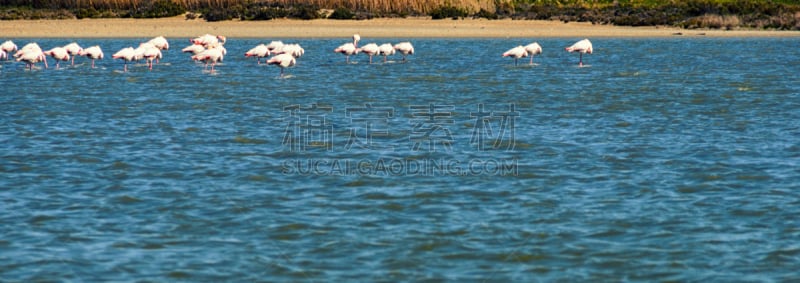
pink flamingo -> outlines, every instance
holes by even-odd
[[[574,52],[579,52],[580,56],[579,66],[583,66],[582,59],[582,55],[586,53],[591,54],[592,54],[593,50],[592,44],[588,39],[584,39],[575,43],[571,46],[565,48],[565,50],[571,53]]]
[[[103,59],[104,55],[100,47],[96,45],[82,50],[81,51],[78,55],[81,56],[85,56],[91,59],[92,59],[92,68],[95,68],[95,60],[98,59]]]
[[[210,61],[212,63],[211,72],[214,72],[214,68],[217,63],[222,61],[224,57],[223,49],[219,48],[210,48],[196,55],[192,56],[192,59],[198,61],[204,61],[205,65],[204,64],[204,69],[206,69]]]
[[[406,62],[406,59],[407,55],[413,55],[414,53],[414,49],[413,45],[409,42],[402,42],[395,45],[394,44],[394,49],[398,52],[400,52],[403,56],[403,62]]]
[[[389,43],[386,43],[379,46],[379,55],[381,55],[385,58],[383,58],[383,62],[386,63],[387,61],[387,57],[395,54],[395,50],[393,46]]]
[[[44,52],[44,54],[50,56],[55,59],[55,60],[57,64],[55,69],[59,69],[60,65],[60,61],[68,61],[70,60],[70,56],[68,52],[65,48],[61,47],[56,47]]]
[[[272,53],[279,54],[285,54],[283,53],[289,54],[296,58],[297,58],[301,57],[304,53],[304,49],[298,44],[285,44],[284,46]]]
[[[349,63],[349,57],[352,55],[358,54],[361,50],[357,47],[360,40],[360,35],[354,33],[353,38],[353,42],[344,44],[338,47],[333,51],[336,53],[340,53],[346,55],[346,63]]]
[[[273,41],[269,43],[271,44],[266,45],[266,46],[271,53],[274,53],[281,50],[284,45],[285,44],[281,41]]]
[[[147,41],[150,43],[160,50],[168,50],[169,48],[169,44],[165,37],[161,36],[159,36]]]
[[[192,55],[196,55],[204,51],[205,51],[206,48],[201,45],[196,45],[192,44],[183,49],[182,48],[182,52],[187,53],[191,53]]]
[[[257,64],[260,64],[260,60],[261,58],[265,58],[270,56],[270,51],[266,45],[264,44],[260,44],[246,52],[245,53],[245,57],[256,57],[257,59]]]
[[[373,43],[369,43],[361,48],[361,51],[369,56],[369,62],[371,65],[373,56],[378,55],[379,51],[379,48],[377,44]]]
[[[281,69],[280,77],[284,77],[284,69],[288,67],[291,67],[295,65],[296,61],[295,57],[294,57],[287,53],[283,53],[285,54],[279,54],[270,58],[267,62],[268,65],[278,65]]]
[[[28,67],[29,70],[32,70],[35,63],[44,61],[46,66],[46,58],[44,53],[40,50],[30,50],[30,51],[22,53],[17,56],[16,61],[24,61]]]
[[[75,65],[74,64],[75,57],[80,56],[79,53],[83,50],[76,42],[72,42],[72,43],[66,45],[62,48],[66,49],[69,55],[72,56],[71,63],[71,65]]]
[[[510,57],[515,59],[515,66],[517,65],[518,61],[518,59],[524,57],[528,56],[528,54],[524,47],[520,45],[511,49],[510,49],[502,54],[502,57]]]
[[[529,64],[533,65],[533,59],[534,55],[537,55],[542,53],[542,47],[536,42],[529,44],[524,47],[525,51],[527,52],[530,57],[530,62]]]
[[[24,46],[16,52],[13,56],[18,59],[15,61],[25,61],[28,66],[31,71],[35,62],[44,62],[45,68],[49,68],[44,53],[38,44],[34,42],[35,43],[29,43]]]
[[[8,54],[10,54],[10,53],[18,50],[17,45],[15,45],[12,41],[8,40],[1,44],[0,45],[0,51],[2,51],[6,54],[5,57],[7,61],[8,59]]]
[[[143,51],[142,55],[146,60],[147,61],[149,70],[152,70],[153,65],[153,61],[156,60],[157,63],[162,57],[162,55],[161,50],[155,47],[148,47]]]
[[[116,53],[112,55],[113,60],[114,59],[122,59],[125,63],[124,68],[124,72],[127,72],[127,63],[134,60],[136,56],[136,53],[133,47],[128,47],[120,50]]]

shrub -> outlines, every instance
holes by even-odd
[[[134,18],[147,18],[170,17],[179,15],[185,12],[182,6],[176,3],[169,0],[156,0],[152,1],[145,1],[140,5],[134,9],[130,10],[130,16]]]
[[[490,20],[497,19],[498,19],[498,15],[494,13],[484,10],[486,9],[481,9],[481,10],[473,15],[473,18],[485,18]]]
[[[348,9],[344,8],[336,8],[330,16],[327,17],[330,19],[342,19],[347,20],[352,19],[356,16],[353,12]]]
[[[433,10],[429,14],[434,20],[439,19],[451,18],[455,20],[456,19],[465,17],[468,15],[467,11],[451,6],[442,6]]]

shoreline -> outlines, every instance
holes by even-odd
[[[685,37],[689,36],[724,37],[800,37],[800,31],[756,30],[737,30],[685,29],[661,26],[637,27],[602,25],[580,22],[565,23],[558,21],[520,20],[503,19],[499,20],[476,19],[442,20],[432,20],[428,18],[380,18],[368,20],[336,20],[322,19],[310,20],[278,19],[266,21],[235,21],[207,22],[201,19],[186,20],[184,16],[175,17],[152,19],[105,19],[31,20],[0,21],[3,39],[26,38],[132,38],[162,36],[168,37],[192,37],[208,33],[226,36],[232,38],[326,38],[349,37],[355,33],[374,38],[548,38],[566,37],[575,38],[600,37]]]

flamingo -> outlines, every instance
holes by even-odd
[[[207,48],[211,45],[216,45],[218,44],[222,45],[226,42],[226,37],[219,35],[221,36],[216,36],[208,34],[206,34],[190,40],[193,44],[202,45]]]
[[[162,54],[160,49],[154,46],[149,46],[143,51],[142,55],[144,59],[145,58],[148,64],[149,70],[152,70],[153,65],[153,61],[156,60],[157,62],[162,58]]]
[[[159,36],[147,41],[150,43],[160,50],[168,50],[169,48],[169,44],[165,37],[161,36]]]
[[[128,47],[120,50],[116,53],[112,55],[113,60],[114,59],[121,59],[125,62],[124,71],[125,72],[127,72],[127,63],[134,60],[136,56],[136,53],[133,47]]]
[[[217,62],[222,62],[224,57],[223,48],[214,47],[206,50],[196,55],[192,56],[192,60],[203,61],[205,62],[204,69],[208,68],[207,67],[209,62],[213,63],[212,64],[211,72],[214,72],[214,68]]]
[[[403,54],[403,62],[406,62],[406,56],[408,55],[412,55],[414,54],[414,50],[413,45],[409,42],[402,42],[395,45],[394,44],[394,49],[402,54]]]
[[[44,52],[43,53],[50,56],[55,59],[55,60],[57,64],[55,69],[59,69],[59,65],[60,61],[68,61],[70,60],[70,56],[68,52],[65,48],[61,47],[56,47]]]
[[[349,57],[352,55],[358,54],[360,51],[360,49],[356,47],[353,43],[347,43],[338,47],[333,51],[336,53],[341,53],[345,55],[346,55],[346,63],[349,63]]]
[[[82,50],[81,51],[78,55],[81,56],[85,56],[91,59],[92,59],[92,68],[95,68],[95,60],[98,59],[103,59],[104,55],[100,47],[96,45]]]
[[[369,61],[371,65],[372,61],[373,56],[378,55],[379,51],[379,48],[377,44],[373,43],[369,43],[361,48],[361,51],[369,56]]]
[[[266,45],[266,46],[271,53],[274,53],[281,50],[283,48],[284,44],[282,41],[273,41],[269,43],[271,44]]]
[[[6,59],[8,59],[8,54],[14,51],[16,51],[18,50],[17,45],[12,42],[13,41],[8,40],[0,44],[0,51],[4,51]]]
[[[515,59],[515,66],[517,65],[518,61],[518,59],[524,57],[528,56],[528,54],[524,47],[520,45],[511,49],[510,49],[502,54],[502,57],[511,57]]]
[[[40,47],[36,42],[26,44],[13,55],[18,61],[25,61],[29,67],[29,69],[32,69],[34,63],[39,62],[44,62],[45,68],[48,68],[47,59],[46,61],[45,55]],[[19,59],[24,58],[25,59]]]
[[[200,45],[196,45],[192,44],[183,49],[182,48],[182,52],[187,53],[191,53],[192,55],[196,55],[204,51],[205,51],[206,48]]]
[[[76,57],[81,55],[78,54],[84,50],[75,42],[72,42],[72,43],[65,45],[63,48],[67,50],[68,54],[72,56],[71,63],[71,65],[74,65],[75,56]]]
[[[530,62],[529,64],[533,65],[533,59],[534,55],[537,55],[542,53],[542,48],[537,42],[533,42],[533,43],[526,45],[524,48],[530,57]]]
[[[285,54],[279,54],[270,58],[267,62],[268,65],[278,65],[281,69],[280,77],[284,77],[284,69],[295,65],[296,61],[295,57],[294,57],[287,53],[283,53]]]
[[[256,57],[257,59],[257,64],[260,64],[260,59],[263,58],[270,56],[270,51],[265,44],[260,44],[246,52],[245,53],[245,57]]]
[[[30,50],[23,53],[18,52],[19,56],[16,56],[16,61],[25,61],[27,66],[28,66],[29,70],[32,70],[35,63],[44,61],[47,69],[45,54],[40,50]]]
[[[592,44],[588,39],[584,39],[575,43],[571,46],[565,48],[565,50],[571,53],[574,52],[578,52],[580,53],[580,57],[579,66],[583,66],[582,59],[582,55],[585,53],[592,54],[593,51]]]
[[[286,44],[279,50],[277,50],[273,53],[280,54],[285,54],[283,53],[289,54],[296,58],[297,58],[301,57],[304,53],[304,49],[298,44]]]
[[[384,57],[383,62],[387,62],[387,56],[393,55],[395,54],[395,50],[393,46],[389,43],[386,43],[379,46],[379,55],[381,55]]]
[[[353,38],[353,42],[344,44],[338,47],[333,51],[336,53],[341,53],[345,55],[346,55],[346,63],[349,63],[349,56],[357,54],[362,50],[357,47],[360,40],[360,35],[354,33]]]

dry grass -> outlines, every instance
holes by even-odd
[[[286,6],[299,5],[312,5],[324,9],[345,8],[356,11],[391,12],[409,12],[426,13],[441,6],[452,6],[461,8],[471,12],[476,12],[482,9],[489,11],[495,11],[497,2],[506,3],[512,0],[383,0],[266,0],[166,0],[180,5],[188,9],[197,9],[209,7],[229,7],[240,4],[257,3],[277,4]],[[156,0],[49,0],[50,5],[65,8],[87,8],[92,7],[96,9],[127,9],[134,8]]]

